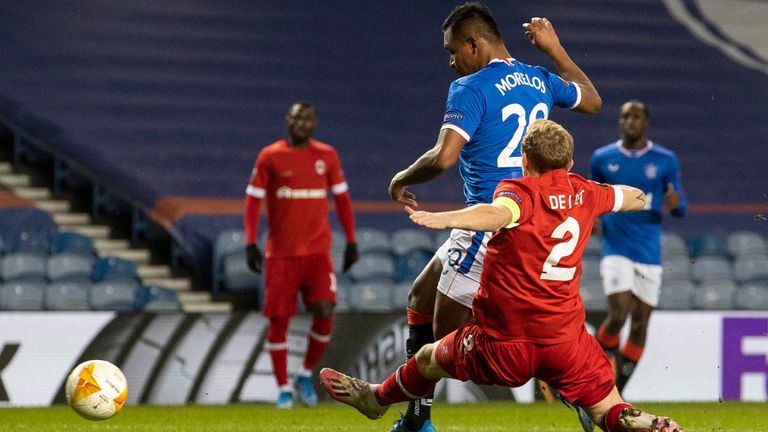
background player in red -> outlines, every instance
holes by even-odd
[[[496,189],[492,204],[480,204],[457,211],[432,213],[408,209],[414,223],[437,229],[452,227],[483,231],[497,231],[489,242],[479,289],[473,303],[474,322],[467,324],[435,343],[426,345],[411,359],[381,384],[374,385],[329,369],[320,371],[321,382],[332,398],[351,405],[370,418],[379,418],[391,404],[417,398],[431,391],[441,377],[450,377],[485,384],[520,386],[533,377],[545,381],[568,401],[585,409],[593,421],[607,431],[682,431],[674,421],[642,412],[622,400],[613,382],[613,371],[606,356],[595,339],[587,332],[584,324],[585,312],[578,288],[581,274],[581,258],[596,217],[608,212],[641,210],[644,204],[644,193],[636,188],[599,184],[567,172],[572,167],[573,139],[563,127],[549,120],[536,120],[529,127],[523,142],[524,178],[502,181]]]
[[[338,216],[346,236],[347,242],[342,271],[348,270],[358,257],[355,239],[354,219],[348,187],[342,171],[338,155],[333,147],[311,138],[318,122],[314,105],[299,101],[291,106],[286,117],[288,137],[265,147],[258,155],[246,193],[244,225],[245,225],[247,261],[253,271],[262,273],[262,255],[256,243],[261,199],[266,199],[269,230],[266,246],[265,265],[265,296],[263,314],[270,319],[267,342],[279,391],[277,407],[290,408],[293,404],[293,388],[288,384],[287,367],[287,331],[291,317],[296,313],[297,297],[300,289],[307,309],[313,312],[313,320],[303,365],[297,373],[294,385],[300,400],[307,406],[315,406],[318,399],[311,382],[312,371],[324,353],[330,339],[332,323],[332,311],[336,301],[336,283],[330,252],[331,234],[328,216],[327,190],[331,190],[335,200]]]

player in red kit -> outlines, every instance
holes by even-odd
[[[347,184],[343,175],[338,155],[333,147],[311,138],[318,122],[314,106],[303,101],[291,106],[287,115],[288,137],[264,148],[258,155],[246,193],[244,224],[245,228],[247,261],[250,268],[257,273],[262,273],[262,254],[256,243],[261,199],[266,200],[269,231],[264,258],[265,286],[263,314],[270,319],[267,341],[279,390],[277,408],[290,408],[293,404],[293,387],[288,383],[287,362],[287,330],[292,316],[296,313],[297,297],[300,290],[306,307],[313,312],[313,320],[303,365],[297,373],[294,385],[300,400],[307,406],[317,405],[317,397],[311,382],[312,371],[324,353],[330,339],[332,323],[332,311],[336,301],[336,286],[333,265],[330,254],[331,232],[328,217],[327,190],[331,190],[335,200],[337,213],[347,240],[343,266],[345,272],[357,259],[353,213]]]
[[[391,404],[416,399],[433,390],[440,378],[451,377],[464,381],[513,387],[522,385],[534,377],[546,382],[572,404],[583,407],[593,422],[607,431],[682,432],[675,421],[643,412],[622,400],[614,384],[613,369],[597,341],[586,331],[584,307],[578,290],[583,252],[596,216],[613,211],[637,211],[643,208],[645,197],[640,189],[595,183],[568,172],[573,164],[573,139],[563,127],[549,120],[537,120],[530,124],[522,145],[524,178],[500,181],[491,204],[478,204],[461,210],[437,213],[408,210],[414,223],[441,230],[447,227],[495,232],[489,243],[479,288],[473,303],[474,322],[465,325],[435,343],[426,345],[410,360],[378,386],[327,368],[320,372],[321,382],[332,398],[352,406],[371,419],[379,418]]]

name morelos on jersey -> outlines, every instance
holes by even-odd
[[[522,175],[521,144],[526,128],[533,120],[548,117],[553,105],[571,109],[579,105],[582,92],[576,83],[566,81],[542,67],[528,65],[511,58],[493,60],[486,67],[475,73],[455,80],[450,86],[442,128],[454,130],[467,140],[459,156],[459,171],[464,183],[464,193],[467,205],[491,202],[495,186],[503,179],[516,178]]]

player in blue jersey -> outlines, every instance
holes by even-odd
[[[645,210],[633,213],[602,216],[603,250],[601,269],[603,285],[608,301],[608,315],[598,328],[597,339],[606,352],[615,356],[617,365],[616,385],[619,391],[623,390],[643,353],[650,314],[659,301],[662,274],[661,257],[661,224],[663,206],[667,208],[674,217],[683,217],[686,211],[687,204],[681,183],[680,165],[675,153],[645,138],[650,118],[646,105],[639,101],[629,100],[622,105],[619,116],[621,139],[598,149],[593,154],[590,165],[592,179],[599,182],[618,183],[642,189],[646,196]],[[629,336],[619,352],[619,332],[629,316],[631,320]]]
[[[585,113],[596,113],[602,105],[600,97],[588,78],[570,58],[560,43],[552,25],[546,18],[534,18],[523,26],[528,39],[552,60],[559,76],[542,67],[528,65],[511,57],[489,10],[479,3],[467,3],[454,9],[443,24],[444,46],[450,56],[450,65],[462,76],[450,85],[443,122],[435,145],[404,170],[397,173],[391,181],[389,191],[391,198],[411,207],[417,207],[415,196],[407,190],[408,186],[430,181],[458,162],[467,205],[491,202],[494,189],[501,179],[521,177],[521,142],[528,124],[539,118],[547,118],[555,105]],[[410,333],[406,345],[407,355],[412,356],[422,346],[446,335],[471,319],[471,304],[478,287],[486,245],[491,234],[458,229],[453,232],[414,282],[409,295],[407,312]],[[431,396],[411,403],[406,414],[396,422],[393,431],[434,431],[430,419]]]

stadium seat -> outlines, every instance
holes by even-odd
[[[2,280],[9,281],[24,279],[36,279],[41,281],[45,281],[47,274],[47,258],[36,253],[24,252],[15,252],[4,255],[0,261],[0,266],[2,273]]]
[[[60,232],[55,235],[52,244],[52,254],[57,254],[63,252],[67,252],[83,254],[89,254],[96,257],[98,254],[90,237],[84,235],[76,232]]]
[[[745,255],[758,254],[764,255],[768,253],[768,248],[766,244],[766,240],[758,233],[750,231],[736,231],[729,234],[726,239],[726,247],[729,254],[735,258]]]
[[[331,230],[331,237],[332,240],[331,245],[331,254],[338,253],[343,254],[346,247],[346,239],[345,235],[341,232],[337,230]]]
[[[354,289],[351,285],[352,283],[345,277],[341,276],[337,278],[337,283],[336,290],[337,300],[336,305],[334,309],[335,312],[348,312],[352,310],[352,307],[350,303],[350,291]]]
[[[225,288],[224,262],[227,256],[234,254],[238,254],[244,257],[245,251],[245,233],[243,229],[239,228],[232,228],[220,232],[216,237],[213,247],[212,255],[213,259],[212,267],[213,273],[213,291],[215,295],[219,290]],[[232,267],[235,263],[233,261],[230,265],[233,274],[237,274],[236,268]],[[235,281],[236,285],[240,281]],[[264,250],[262,246],[261,250]]]
[[[138,281],[139,279],[135,263],[118,257],[102,257],[96,259],[93,266],[92,278],[94,282],[98,282],[110,280]]]
[[[727,251],[721,239],[716,235],[709,233],[702,233],[690,237],[688,242],[689,246],[689,256],[696,258],[708,255],[726,255]]]
[[[667,257],[674,255],[680,255],[688,257],[689,253],[688,245],[683,237],[677,233],[664,231],[666,232],[662,232],[661,238],[662,256]]]
[[[738,288],[735,294],[734,300],[734,304],[738,309],[761,310],[768,310],[768,282],[751,282],[743,285]]]
[[[104,310],[131,311],[137,308],[138,293],[140,289],[138,282],[130,280],[105,280],[91,285],[89,296],[90,308],[94,310]]]
[[[582,260],[582,278],[586,279],[595,280],[601,280],[600,267],[601,257],[592,255],[588,256],[585,255]]]
[[[0,286],[0,310],[43,310],[44,306],[45,286],[44,282],[34,281],[16,281],[14,282],[7,282]]]
[[[391,255],[376,253],[370,253],[362,256],[351,268],[347,274],[349,278],[356,282],[374,278],[390,278],[394,283],[395,277],[394,259]]]
[[[607,299],[604,293],[601,279],[586,279],[582,278],[580,284],[580,294],[583,300],[584,306],[587,311],[603,311],[607,310]]]
[[[387,312],[391,310],[391,292],[394,286],[393,284],[386,281],[378,280],[368,282],[356,283],[350,290],[350,304],[353,310],[364,312]]]
[[[360,255],[371,253],[390,254],[393,252],[390,236],[386,232],[373,228],[359,228],[356,233],[357,247]]]
[[[395,285],[392,292],[391,304],[393,311],[397,312],[401,311],[405,311],[408,304],[408,296],[412,285],[412,281],[403,281]]]
[[[52,233],[45,231],[18,231],[9,241],[5,248],[9,252],[21,252],[32,253],[42,255],[47,255],[50,253],[51,243],[51,237]]]
[[[245,252],[232,253],[224,257],[222,266],[223,284],[222,288],[231,291],[255,291],[260,289],[262,285],[262,276],[252,271],[247,265]]]
[[[434,251],[415,250],[405,255],[400,255],[395,258],[395,278],[399,281],[413,281],[418,276],[434,255]]]
[[[598,235],[591,235],[585,248],[584,256],[601,257],[602,253],[602,237]]]
[[[689,280],[691,277],[691,264],[689,258],[679,255],[673,255],[664,258],[662,263],[663,271],[663,279],[668,281],[675,280]]]
[[[89,292],[92,284],[89,278],[88,279],[59,281],[50,283],[45,287],[45,310],[90,310],[88,298]]]
[[[733,308],[733,299],[737,288],[735,283],[731,280],[711,280],[704,282],[697,287],[694,292],[693,303],[694,308],[699,309],[711,309],[728,310]]]
[[[768,280],[768,255],[758,254],[760,255],[746,255],[740,256],[735,260],[733,268],[734,277],[737,281],[742,283],[757,280]]]
[[[434,236],[434,251],[436,251],[443,245],[446,240],[450,237],[451,231],[450,229],[444,229],[446,230],[441,230],[436,232]]]
[[[176,292],[170,289],[164,287],[153,285],[148,286],[142,286],[137,294],[137,307],[145,311],[160,312],[167,312],[180,311],[182,307]]]
[[[692,277],[695,281],[700,282],[707,280],[722,279],[731,279],[733,276],[733,269],[730,260],[725,256],[700,256],[696,258],[691,266],[691,273]]]
[[[392,249],[396,256],[402,256],[411,254],[413,252],[425,252],[430,254],[434,254],[434,239],[427,230],[412,228],[403,228],[393,232],[391,236]]]
[[[664,281],[661,288],[659,304],[658,307],[661,309],[670,309],[685,310],[693,308],[693,297],[696,289],[693,282],[686,280],[673,280],[668,283]]]
[[[87,253],[71,252],[61,252],[49,257],[47,261],[47,276],[50,281],[57,281],[65,279],[74,278],[91,277],[93,273],[93,267],[95,259],[93,255]]]

